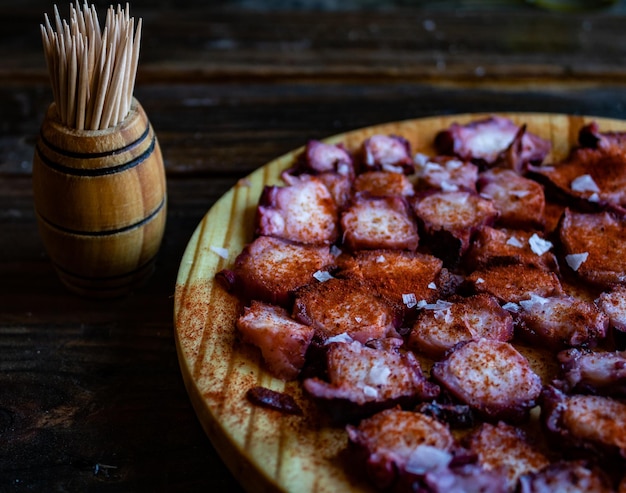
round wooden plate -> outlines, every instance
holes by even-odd
[[[264,186],[281,184],[280,172],[289,167],[302,148],[280,157],[257,170],[241,181],[216,202],[197,227],[184,253],[177,278],[174,315],[177,350],[183,377],[194,408],[207,434],[229,468],[248,492],[372,492],[362,471],[349,471],[346,467],[345,452],[347,437],[342,428],[332,427],[302,394],[298,381],[286,383],[273,378],[263,369],[257,349],[237,344],[235,340],[235,321],[241,310],[240,302],[214,282],[215,273],[231,265],[245,244],[252,240],[253,223],[257,202]],[[433,155],[432,143],[436,133],[454,122],[465,123],[488,115],[466,114],[452,116],[417,119],[374,126],[331,137],[326,142],[343,143],[351,150],[357,149],[364,139],[374,134],[397,134],[409,139],[413,151]],[[576,142],[580,127],[593,120],[598,122],[602,131],[626,129],[626,121],[566,115],[517,113],[501,114],[519,124],[527,124],[528,130],[553,141],[553,151],[547,160],[557,160],[565,156]],[[304,416],[291,416],[251,405],[245,396],[248,389],[259,385],[291,394],[304,410]],[[539,358],[531,362],[539,373],[544,373],[545,360]]]

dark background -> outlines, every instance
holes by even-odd
[[[174,341],[173,294],[179,262],[193,230],[214,201],[241,177],[306,141],[378,123],[427,116],[471,112],[526,111],[573,113],[623,118],[626,111],[626,9],[621,2],[603,10],[557,14],[520,1],[375,2],[366,0],[178,2],[132,1],[131,14],[144,20],[143,40],[136,92],[158,135],[166,165],[169,203],[167,229],[155,272],[147,285],[121,300],[90,301],[71,294],[59,283],[38,235],[32,201],[31,178],[33,147],[51,95],[39,34],[44,12],[52,14],[52,2],[29,0],[0,6],[0,492],[148,491],[239,491],[236,480],[226,469],[201,428],[189,402],[179,370]],[[108,2],[95,2],[103,19]],[[60,11],[65,18],[68,6],[60,3]]]

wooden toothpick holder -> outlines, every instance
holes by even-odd
[[[44,245],[63,283],[74,292],[91,297],[113,297],[127,294],[152,272],[165,228],[167,200],[165,174],[161,151],[154,131],[141,105],[133,98],[130,112],[118,125],[102,130],[76,130],[61,123],[54,102],[49,108],[42,124],[33,160],[33,183],[34,199],[39,229]]]

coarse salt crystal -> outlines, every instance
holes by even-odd
[[[512,312],[516,313],[519,311],[520,307],[520,306],[515,303],[511,302],[507,302],[501,307],[504,309],[510,312]]]
[[[441,190],[445,192],[455,192],[459,190],[459,187],[455,184],[444,180],[444,181],[441,182]]]
[[[372,384],[377,385],[384,385],[388,384],[388,380],[391,373],[390,368],[384,364],[376,362],[369,371],[368,379]]]
[[[427,155],[420,153],[416,153],[414,157],[414,160],[415,164],[422,167],[429,163],[429,158]]]
[[[530,299],[520,301],[519,304],[523,309],[528,310],[532,309],[533,306],[538,305],[543,305],[548,301],[547,299],[542,297],[532,293]]]
[[[596,203],[600,201],[600,198],[598,194],[594,192],[591,196],[589,196],[587,200],[590,202],[592,202]]]
[[[581,192],[597,192],[601,191],[593,179],[589,174],[585,174],[578,177],[574,179],[571,183],[570,187],[572,191]]]
[[[354,319],[357,323],[361,323],[363,319],[361,319],[363,318],[359,316],[355,316]]]
[[[368,385],[364,385],[362,388],[365,396],[373,398],[377,398],[378,397],[378,393],[377,389],[373,387]]]
[[[519,248],[521,248],[524,246],[523,244],[517,237],[513,236],[506,241],[506,244]]]
[[[486,281],[482,278],[480,277],[476,279],[475,284],[481,284],[485,282]]]
[[[428,288],[434,290],[438,289],[437,288],[436,284],[433,282],[432,282],[428,284]]]
[[[449,170],[454,170],[458,169],[463,166],[463,162],[459,160],[454,160],[454,159],[446,162],[445,167]]]
[[[575,254],[570,254],[565,256],[565,260],[568,265],[573,271],[577,271],[583,263],[587,260],[588,256],[588,252],[581,253]]]
[[[386,258],[382,255],[379,255],[376,259],[376,263],[382,263],[386,262]]]
[[[448,466],[452,460],[453,456],[444,450],[430,445],[418,445],[411,453],[406,464],[405,468],[407,472],[418,475],[423,475],[430,471],[439,471]]]
[[[440,309],[434,310],[434,318],[437,320],[445,322],[447,324],[451,323],[453,319],[453,316],[450,308],[446,308],[448,309]]]
[[[330,337],[326,340],[324,344],[337,343],[351,343],[354,341],[350,335],[344,332],[335,336]]]
[[[314,278],[320,282],[325,282],[333,278],[331,274],[326,271],[321,271],[317,270],[313,275]]]
[[[526,197],[530,192],[527,190],[511,190],[509,193],[509,194],[514,196],[520,198]]]
[[[228,259],[229,252],[228,249],[221,247],[214,246],[210,246],[210,250],[217,254],[219,256],[224,259]]]
[[[330,249],[330,254],[336,257],[337,257],[342,254],[342,250],[338,247],[336,245],[332,245]]]
[[[436,163],[432,162],[427,162],[423,167],[424,172],[427,173],[434,172],[438,172],[443,170],[442,166]]]
[[[446,310],[451,307],[453,303],[442,300],[437,300],[436,303],[432,304],[427,304],[423,306],[424,309],[431,310]]]
[[[402,294],[402,300],[405,305],[409,308],[413,308],[417,305],[417,301],[416,297],[414,293],[405,293],[407,294]]]
[[[538,255],[542,255],[547,252],[553,247],[552,243],[539,237],[535,232],[529,239],[529,244],[533,252]]]

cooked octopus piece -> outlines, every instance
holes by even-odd
[[[466,160],[472,161],[489,167],[495,164],[512,144],[516,136],[521,138],[517,167],[521,168],[526,163],[539,163],[543,161],[551,149],[551,143],[525,130],[520,137],[520,127],[507,118],[493,116],[485,119],[474,121],[464,125],[453,123],[448,129],[440,131],[435,138],[435,146],[440,154],[454,155]]]
[[[256,235],[273,236],[292,241],[309,244],[332,244],[338,236],[338,214],[336,204],[328,189],[320,179],[306,174],[299,177],[291,177],[289,185],[284,187],[272,186],[266,186],[259,200],[256,218]]]
[[[360,450],[364,451],[369,475],[378,488],[388,488],[395,484],[400,476],[406,475],[408,471],[420,471],[441,470],[447,468],[452,459],[452,453],[457,445],[448,427],[431,417],[418,413],[396,409],[388,409],[361,421],[358,426],[349,425],[346,427],[349,439]]]
[[[341,226],[343,233],[343,243],[346,248],[353,251],[364,249],[390,249],[415,250],[420,242],[416,223],[406,199],[398,196],[384,197],[368,197],[357,195],[341,216]]]
[[[484,469],[467,458],[458,459],[463,456],[446,426],[423,414],[393,409],[382,412],[362,421],[358,427],[348,425],[347,429],[350,441],[365,455],[368,472],[376,486],[398,492],[448,493],[453,492],[476,493],[506,493],[506,479],[501,475]]]
[[[476,192],[476,182],[478,178],[478,167],[470,162],[461,160],[455,157],[445,156],[438,156],[431,158],[423,154],[417,154],[415,158],[417,179],[416,186],[419,190],[435,189],[443,191],[456,191],[463,190]]]
[[[461,342],[484,338],[505,341],[509,341],[513,336],[513,320],[509,312],[500,307],[496,299],[486,294],[480,294],[471,297],[454,299],[454,302],[440,303],[431,309],[423,309],[418,316],[409,336],[408,342],[411,348],[434,358],[439,358],[448,350]]]
[[[530,409],[534,407],[543,387],[540,377],[534,373],[527,360],[510,344],[506,342],[484,339],[459,344],[445,359],[434,364],[431,373],[437,382],[459,400],[471,407],[487,419],[496,420],[500,419],[518,421],[527,417]]]
[[[595,347],[599,341],[606,337],[608,326],[608,317],[593,303],[565,295],[544,298],[536,295],[531,295],[530,298],[519,302],[520,308],[517,314],[517,327],[523,336],[539,345],[556,349],[571,347]]]
[[[491,169],[480,174],[477,185],[480,195],[493,201],[499,214],[496,223],[500,227],[519,229],[541,229],[544,225],[543,215],[545,208],[545,198],[543,188],[539,183],[521,176],[511,169]]]
[[[518,493],[601,493],[611,493],[615,492],[607,475],[597,467],[588,465],[585,461],[561,461],[548,465],[540,470],[521,477],[519,483]]]
[[[536,232],[483,226],[477,230],[465,258],[465,262],[469,269],[473,270],[487,268],[491,266],[501,265],[520,264],[537,267],[549,271],[555,271],[559,268],[555,255],[544,247],[537,246],[545,244],[546,240]]]
[[[246,299],[255,299],[283,306],[288,305],[292,298],[294,290],[312,281],[315,273],[320,272],[335,261],[335,257],[331,254],[328,246],[300,245],[276,238],[260,236],[245,247],[236,259],[232,270],[223,270],[217,274],[217,278],[223,282],[227,288],[234,291]]]
[[[614,351],[592,351],[573,348],[561,352],[557,355],[561,366],[561,375],[559,387],[568,392],[603,394],[617,396],[626,396],[626,352]]]
[[[304,365],[306,352],[314,334],[314,329],[293,320],[284,308],[252,300],[250,307],[244,307],[244,312],[235,323],[243,341],[257,346],[261,351],[263,359],[269,371],[275,376],[284,380],[291,380],[296,378]]]
[[[488,470],[499,471],[507,478],[507,487],[508,491],[514,491],[519,478],[523,475],[538,471],[550,463],[549,459],[537,448],[529,442],[524,432],[518,428],[502,422],[496,424],[484,423],[466,438],[464,444],[471,452],[477,455],[479,465]]]
[[[353,193],[359,193],[382,197],[387,196],[410,196],[414,195],[413,185],[405,175],[401,173],[378,171],[368,171],[360,174],[355,178],[353,188]]]
[[[311,140],[307,144],[304,152],[297,164],[299,171],[312,174],[325,173],[331,172],[346,176],[354,175],[354,165],[352,155],[340,144],[337,145],[325,143],[315,140]]]
[[[346,333],[353,339],[364,343],[372,339],[379,339],[389,336],[396,335],[395,326],[396,318],[393,309],[378,296],[372,292],[366,284],[354,279],[342,279],[332,278],[323,282],[314,282],[300,289],[296,294],[293,310],[293,318],[302,323],[313,327],[322,339]]]
[[[425,300],[429,303],[439,298],[447,289],[446,280],[441,278],[442,261],[435,256],[419,253],[395,250],[369,250],[356,252],[350,256],[341,256],[338,260],[339,270],[337,276],[354,278],[362,280],[367,284],[377,293],[402,312],[414,310],[418,301]]]
[[[607,205],[626,206],[626,153],[624,149],[619,150],[598,148],[580,148],[573,151],[565,161],[554,166],[545,166],[533,167],[529,170],[548,181],[547,187],[554,189],[572,200],[572,205],[584,204],[590,207]]]
[[[333,172],[327,172],[316,175],[316,176],[326,187],[330,193],[336,205],[338,210],[342,210],[350,200],[352,193],[352,189],[354,177],[350,175],[344,175]],[[290,179],[284,174],[283,178],[288,184]]]
[[[412,153],[409,142],[405,138],[393,135],[384,135],[378,134],[370,137],[363,142],[362,150],[363,158],[363,166],[365,171],[388,171],[409,174],[414,173],[414,166],[412,157]]]
[[[613,131],[605,132],[601,132],[598,123],[594,121],[582,127],[579,132],[578,140],[581,147],[600,148],[598,149],[609,150],[619,152],[626,149],[626,132]]]
[[[610,289],[619,284],[626,284],[626,219],[608,212],[596,213],[579,213],[567,209],[562,218],[559,231],[560,239],[563,247],[565,260],[581,281],[591,283],[601,288]]]
[[[610,291],[602,293],[598,298],[596,302],[601,310],[609,317],[609,325],[619,331],[626,332],[626,286],[618,286]]]
[[[609,397],[583,394],[567,395],[553,386],[549,386],[544,389],[542,396],[542,418],[548,431],[556,442],[565,447],[573,447],[588,451],[592,455],[601,454],[626,456],[626,404]]]
[[[415,213],[434,246],[438,252],[438,256],[449,257],[457,260],[468,249],[473,232],[481,226],[493,224],[498,214],[492,201],[483,198],[473,193],[464,191],[454,192],[443,192],[437,191],[416,197],[413,203]]]
[[[246,393],[246,398],[253,404],[262,407],[280,412],[284,414],[299,415],[303,415],[303,411],[291,395],[283,392],[275,391],[271,389],[260,386],[256,386],[249,389]]]
[[[523,300],[527,300],[533,295],[544,297],[554,296],[563,294],[563,290],[559,279],[555,273],[544,270],[531,265],[511,264],[513,265],[497,265],[475,271],[466,278],[466,283],[472,288],[475,293],[486,293],[493,296],[503,303],[518,303]]]
[[[417,360],[412,353],[398,350],[398,346],[403,342],[399,339],[393,339],[385,345],[374,348],[366,346],[356,341],[351,342],[333,342],[329,344],[326,353],[328,382],[316,377],[304,379],[304,388],[316,398],[326,400],[345,400],[360,406],[375,404],[382,409],[401,403],[406,405],[435,398],[439,393],[439,387],[427,381]]]

